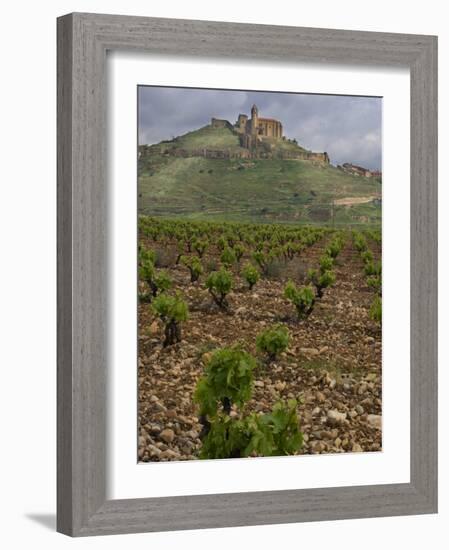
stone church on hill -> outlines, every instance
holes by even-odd
[[[214,145],[214,139],[209,144],[207,134],[202,143],[196,147],[182,146],[182,138],[175,138],[168,142],[163,142],[153,145],[140,145],[139,150],[139,156],[146,156],[155,154],[188,158],[189,157],[202,157],[212,159],[268,159],[305,160],[321,165],[327,165],[331,162],[326,152],[312,152],[298,145],[297,141],[289,139],[283,134],[283,124],[277,119],[260,117],[257,106],[253,105],[251,109],[251,119],[245,114],[239,114],[235,125],[224,119],[212,118],[209,128],[225,128],[238,138],[239,143],[235,140],[235,145],[222,147],[218,144]]]
[[[239,114],[236,123],[232,126],[227,120],[211,118],[211,126],[217,128],[222,127],[226,127],[239,135],[241,146],[250,149],[257,147],[258,143],[268,140],[268,141],[285,139],[283,135],[283,130],[282,123],[276,119],[259,117],[257,105],[253,105],[251,109],[251,119],[245,114]]]

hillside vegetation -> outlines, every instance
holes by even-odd
[[[212,128],[208,126],[150,148],[152,152],[139,160],[139,210],[141,214],[221,221],[338,224],[380,224],[381,210],[379,201],[371,200],[381,196],[381,185],[378,180],[348,174],[330,165],[319,165],[309,161],[272,159],[208,159],[201,157],[176,157],[166,153],[173,149],[193,150],[202,148],[240,150],[238,137],[226,128]],[[279,148],[298,148],[298,144],[288,141],[277,142]],[[350,198],[360,198],[352,203]]]
[[[179,137],[168,143],[169,146],[182,148],[187,150],[201,148],[217,149],[232,148],[240,148],[239,137],[226,128],[213,128],[210,126],[206,126]]]

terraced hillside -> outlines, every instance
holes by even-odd
[[[309,161],[290,159],[205,158],[201,156],[180,156],[175,153],[182,150],[184,154],[201,149],[224,150],[234,153],[245,150],[240,147],[238,137],[226,128],[214,128],[208,126],[176,138],[147,148],[146,154],[139,158],[139,212],[143,214],[216,221],[303,223],[366,225],[380,224],[381,216],[380,200],[381,192],[381,182],[375,178],[367,178],[348,174],[331,165],[322,165]],[[294,142],[286,140],[272,146],[285,150],[304,150]],[[364,200],[352,201],[353,197]]]

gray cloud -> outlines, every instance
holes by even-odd
[[[252,104],[257,103],[260,115],[281,120],[284,126],[284,134],[290,138],[296,138],[299,144],[314,151],[327,151],[333,164],[351,162],[372,169],[381,169],[382,135],[382,98],[283,93],[160,87],[142,86],[139,90],[139,144],[156,143],[185,133],[209,124],[211,117],[224,118],[234,123],[239,113],[249,113]]]

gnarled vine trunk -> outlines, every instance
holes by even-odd
[[[179,323],[172,319],[165,326],[165,339],[163,343],[164,348],[170,345],[172,345],[181,341],[181,328]]]

